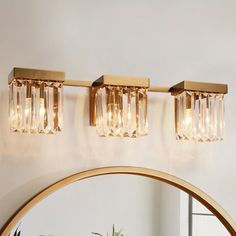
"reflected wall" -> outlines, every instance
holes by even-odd
[[[121,174],[114,175],[98,176],[75,182],[60,189],[41,201],[28,212],[15,226],[10,235],[13,236],[16,230],[23,236],[42,236],[91,235],[95,232],[105,235],[111,233],[113,225],[117,231],[121,230],[126,236],[141,236],[145,235],[152,236],[201,236],[208,235],[221,236],[229,235],[221,223],[212,213],[212,220],[214,216],[214,224],[208,224],[213,221],[202,222],[200,217],[196,220],[195,212],[200,211],[211,213],[201,204],[194,199],[191,210],[192,218],[190,222],[189,213],[189,195],[179,189],[165,183],[145,177]]]

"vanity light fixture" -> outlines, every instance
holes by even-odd
[[[12,131],[24,133],[39,133],[52,134],[62,130],[63,122],[63,91],[64,73],[60,72],[18,68],[14,68],[9,76],[9,101],[10,123],[10,128]]]
[[[147,109],[148,101],[148,92],[158,92],[171,93],[175,98],[175,118],[176,138],[179,140],[212,141],[222,140],[224,129],[224,96],[227,92],[227,84],[222,84],[204,83],[184,81],[172,87],[168,87],[150,86],[149,78],[137,78],[116,76],[104,75],[94,82],[89,81],[69,80],[65,80],[65,76],[64,72],[51,71],[19,68],[13,68],[9,78],[10,126],[12,131],[24,133],[37,133],[53,134],[61,130],[63,126],[63,86],[85,87],[89,88],[90,94],[90,125],[96,126],[97,132],[99,136],[137,137],[146,135],[148,132]]]
[[[224,113],[224,96],[227,92],[227,85],[222,84],[202,83],[196,82],[184,81],[170,88],[171,93],[175,96],[175,122],[176,138],[180,140],[189,140],[206,142],[207,141],[213,141],[222,140],[223,138],[225,124]]]

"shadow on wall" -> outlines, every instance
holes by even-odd
[[[149,152],[156,152],[156,155],[160,155],[168,161],[168,165],[170,169],[175,168],[187,168],[192,165],[192,163],[198,159],[203,159],[207,155],[207,150],[210,151],[209,147],[213,147],[214,143],[205,143],[193,141],[180,140],[176,140],[175,135],[175,116],[174,101],[174,97],[169,94],[159,94],[154,97],[150,93],[149,103],[150,107],[149,112],[149,134],[151,147]]]

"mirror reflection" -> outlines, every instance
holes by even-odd
[[[163,182],[141,176],[121,174],[107,175],[94,177],[76,182],[58,190],[42,201],[33,208],[19,221],[10,234],[10,236],[90,236],[98,235],[105,236],[207,236],[211,235],[218,236],[227,236],[229,234],[222,224],[212,213],[196,200],[184,192]]]

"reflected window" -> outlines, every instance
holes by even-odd
[[[207,236],[211,235],[218,236],[230,236],[230,235],[223,225],[223,224],[219,223],[219,221],[215,215],[211,212],[204,206],[196,200],[193,197],[189,196],[189,236]]]

